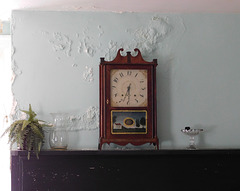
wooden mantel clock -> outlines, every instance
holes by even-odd
[[[137,52],[137,56],[133,57],[129,51],[126,56],[123,56],[119,53],[124,50],[119,48],[116,58],[112,61],[106,61],[101,57],[100,70],[100,128],[99,149],[101,150],[104,143],[108,144],[113,143],[123,146],[129,143],[133,145],[141,145],[147,143],[153,144],[158,150],[159,146],[157,135],[157,117],[156,94],[156,74],[157,58],[150,62],[145,61],[142,57],[139,49],[133,49]]]

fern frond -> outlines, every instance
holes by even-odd
[[[28,151],[28,157],[27,155],[28,161],[30,159],[30,155],[31,153],[32,152]]]
[[[35,140],[33,133],[31,133],[29,137],[28,135],[27,149],[29,151],[31,151],[34,145],[34,138]]]
[[[24,110],[20,110],[25,113],[29,116],[29,119],[27,120],[32,121],[33,121],[37,114],[32,110],[31,104],[29,104],[29,111]]]
[[[42,145],[42,140],[40,139],[35,139],[34,148],[34,152],[36,155],[39,160],[39,155]]]
[[[27,126],[28,125],[32,122],[31,121],[25,120],[24,120],[22,126],[22,130],[21,128],[22,132]]]
[[[9,134],[10,128],[9,126],[3,133],[1,136],[1,138],[7,134],[8,132]]]
[[[42,140],[44,137],[44,136],[37,126],[36,125],[31,123],[30,126],[33,131],[36,135],[37,136],[41,138]]]

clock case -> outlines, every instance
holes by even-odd
[[[136,146],[141,145],[148,143],[155,145],[155,148],[159,149],[159,142],[157,136],[157,115],[156,82],[156,75],[157,59],[155,59],[151,62],[147,62],[142,58],[141,53],[139,49],[133,49],[138,54],[132,57],[131,52],[127,52],[127,56],[122,56],[120,52],[124,50],[119,48],[117,55],[115,59],[111,61],[105,61],[105,58],[100,58],[99,73],[99,79],[100,103],[100,124],[99,145],[98,147],[101,151],[103,144],[108,143],[106,144],[114,143],[123,146],[129,143]],[[147,76],[148,83],[147,86],[147,100],[148,103],[146,107],[111,107],[110,88],[110,71],[113,69],[136,69],[140,70],[142,69],[147,70],[148,75]],[[147,122],[147,128],[146,133],[126,133],[120,134],[116,133],[112,133],[112,129],[111,124],[112,123],[111,114],[112,111],[127,111],[146,111],[147,115],[146,124]]]

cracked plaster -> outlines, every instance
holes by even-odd
[[[184,33],[185,29],[184,25],[180,17],[171,17],[155,15],[150,18],[147,24],[143,26],[136,28],[127,28],[124,32],[126,36],[130,36],[130,41],[128,40],[119,42],[112,39],[108,41],[108,47],[103,46],[106,42],[101,41],[105,34],[104,28],[102,25],[98,25],[97,29],[98,31],[98,36],[90,34],[90,27],[85,27],[82,31],[78,31],[70,40],[70,37],[60,32],[53,32],[53,38],[49,38],[49,31],[42,32],[43,35],[48,36],[49,41],[52,45],[52,47],[55,52],[59,51],[64,53],[70,58],[72,51],[76,51],[80,54],[85,54],[90,57],[94,57],[98,52],[105,53],[104,57],[108,60],[114,59],[115,53],[119,48],[123,48],[126,50],[132,50],[136,47],[140,49],[143,55],[153,55],[154,52],[159,49],[166,49],[170,47],[166,44],[170,41],[170,44],[179,37]],[[78,41],[78,45],[76,50],[72,50],[72,43]],[[176,31],[178,31],[178,37],[176,37]],[[171,38],[175,38],[173,40],[168,40]]]
[[[68,129],[71,130],[94,130],[98,129],[99,123],[99,108],[95,106],[90,106],[86,111],[84,114],[80,115],[70,115],[69,118],[69,122]]]
[[[112,60],[116,55],[116,53],[119,48],[123,48],[126,50],[132,50],[137,47],[139,48],[144,56],[149,55],[151,56],[156,50],[160,49],[164,49],[164,44],[168,36],[171,36],[175,29],[182,30],[181,34],[177,36],[182,36],[184,30],[180,29],[183,25],[181,19],[177,18],[173,19],[166,16],[155,15],[150,18],[148,22],[145,26],[126,28],[124,32],[126,36],[130,36],[130,40],[117,41],[113,40],[109,40],[107,48],[104,44],[105,43],[101,40],[106,34],[103,26],[99,24],[97,27],[98,35],[96,36],[90,34],[90,28],[88,27],[83,28],[83,30],[77,31],[74,36],[67,35],[60,31],[56,32],[50,32],[46,30],[40,32],[46,38],[47,38],[52,48],[53,52],[57,52],[62,53],[68,57],[72,59],[72,67],[78,68],[77,59],[74,53],[85,54],[93,59],[98,52],[104,55],[106,60]],[[16,77],[22,74],[21,70],[18,66],[15,60],[14,55],[16,51],[16,47],[12,46],[12,58],[13,80],[13,84],[16,79]],[[86,66],[82,73],[83,81],[90,82],[94,82],[94,72],[93,74],[94,67]],[[14,34],[16,28],[16,24],[17,20],[13,17],[12,22],[12,30]],[[15,110],[19,108],[16,100],[12,110]],[[61,55],[56,56],[56,60],[61,61]],[[77,47],[72,45],[78,41]],[[133,50],[132,55],[136,54]],[[16,116],[13,118],[17,118]]]
[[[96,101],[98,85],[95,81],[97,73],[100,57],[105,57],[105,61],[114,59],[119,48],[124,48],[123,56],[126,55],[126,51],[132,51],[133,57],[137,53],[132,50],[139,48],[144,58],[156,58],[163,52],[171,55],[176,39],[180,38],[184,31],[181,17],[171,17],[154,14],[151,14],[146,21],[139,25],[127,23],[126,26],[120,27],[119,30],[109,26],[109,23],[98,22],[94,24],[86,22],[85,24],[79,23],[79,27],[71,26],[66,27],[47,24],[51,21],[44,20],[44,26],[38,26],[32,30],[31,23],[26,22],[30,17],[23,16],[23,18],[19,17],[12,23],[13,35],[20,34],[24,32],[23,27],[27,27],[28,31],[31,35],[26,39],[26,43],[31,49],[35,49],[43,54],[46,50],[48,58],[39,57],[41,61],[41,67],[40,71],[44,72],[46,79],[50,81],[42,87],[42,82],[37,85],[48,90],[44,95],[39,96],[35,94],[35,97],[30,95],[25,101],[16,94],[12,110],[12,119],[26,118],[20,110],[24,106],[29,104],[28,99],[31,98],[35,110],[38,114],[39,119],[49,118],[48,114],[51,105],[51,111],[55,112],[57,109],[64,112],[69,110],[68,123],[67,127],[69,131],[81,131],[82,133],[89,131],[94,134],[99,126],[99,109]],[[21,79],[24,79],[25,73],[29,70],[25,63],[20,64],[19,57],[16,57],[16,53],[21,45],[13,42],[12,59],[12,67],[14,74],[14,81],[19,80],[17,77],[21,75]],[[51,77],[51,72],[45,75],[44,66],[49,70],[55,73],[55,78]],[[55,84],[50,82],[56,79]],[[68,83],[68,88],[63,85]],[[43,99],[47,103],[41,103]],[[39,50],[37,45],[42,46]],[[37,60],[36,55],[33,60]],[[56,91],[51,88],[56,87]],[[65,72],[59,71],[60,68]],[[131,16],[135,14],[127,14]],[[22,69],[20,66],[26,67]],[[64,109],[66,105],[68,109]],[[41,20],[41,17],[36,18]],[[58,75],[59,72],[63,75]],[[60,63],[61,65],[55,64]]]

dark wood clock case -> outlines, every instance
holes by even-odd
[[[100,59],[99,74],[99,79],[100,103],[100,125],[99,146],[98,146],[101,151],[103,144],[108,143],[106,144],[114,143],[123,146],[129,143],[136,146],[142,145],[147,143],[154,144],[155,148],[159,149],[159,144],[157,136],[157,109],[156,86],[156,73],[157,59],[153,59],[153,62],[148,62],[143,59],[141,53],[139,49],[133,49],[137,52],[137,56],[132,56],[131,52],[127,52],[127,56],[122,56],[120,52],[124,50],[119,48],[117,55],[115,59],[111,61],[107,61],[103,58]],[[142,69],[147,70],[147,96],[148,94],[147,101],[148,103],[146,107],[112,107],[110,103],[111,103],[110,90],[110,71],[113,69]],[[111,112],[114,111],[123,111],[142,110],[146,111],[147,115],[146,119],[147,125],[147,129],[146,133],[142,134],[133,133],[129,134],[113,134],[111,130]]]

